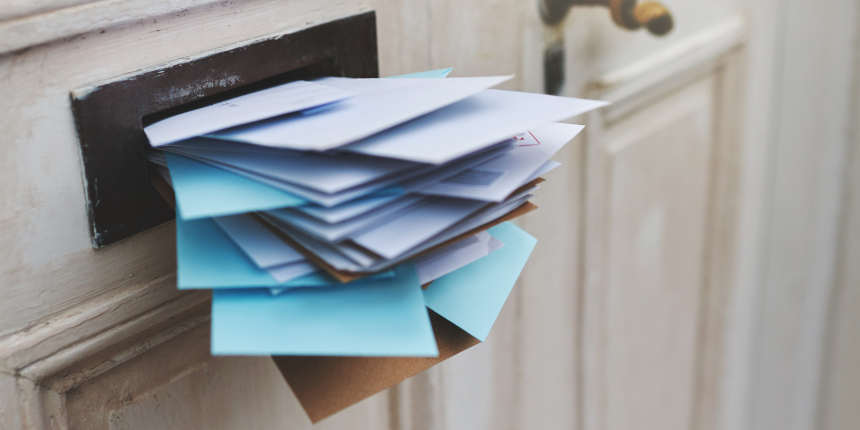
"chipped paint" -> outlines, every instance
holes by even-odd
[[[234,74],[218,79],[194,82],[189,85],[182,87],[171,87],[168,93],[156,95],[155,100],[159,103],[171,104],[171,102],[178,100],[182,101],[193,95],[204,95],[207,90],[215,88],[231,88],[237,83],[241,81],[241,77]]]

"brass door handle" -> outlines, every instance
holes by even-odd
[[[581,5],[595,5],[607,7],[614,22],[621,27],[630,30],[634,30],[644,26],[651,33],[658,36],[666,35],[673,27],[673,19],[671,14],[663,4],[653,1],[645,1],[641,3],[637,0],[540,0],[540,10],[541,16],[545,23],[552,25],[560,23],[566,16],[570,8]]]

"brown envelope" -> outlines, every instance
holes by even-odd
[[[439,350],[439,357],[342,357],[320,356],[273,356],[272,358],[309,417],[314,423],[372,395],[397,384],[407,378],[423,371],[454,355],[479,343],[477,339],[433,312],[428,310]]]

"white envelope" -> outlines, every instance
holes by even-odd
[[[254,146],[198,138],[165,147],[164,149],[184,155],[190,155],[264,176],[276,180],[308,188],[323,193],[332,194],[365,184],[405,170],[426,167],[417,163],[346,153],[335,154],[302,152],[280,149],[253,150]]]
[[[504,141],[476,152],[470,153],[462,157],[439,166],[431,166],[426,172],[416,177],[405,180],[400,182],[400,186],[407,192],[415,192],[439,181],[473,167],[484,163],[494,159],[508,152],[514,148],[512,142],[508,141]]]
[[[265,89],[169,117],[144,127],[144,132],[147,136],[151,146],[156,147],[211,132],[247,123],[323,105],[345,99],[354,93],[347,90],[314,82],[297,81]]]
[[[396,187],[398,191],[389,194],[398,194],[402,191],[424,186],[500,155],[512,147],[508,143],[503,143],[473,154],[469,154],[461,159],[444,166],[425,165],[363,184],[334,194],[325,193],[302,186],[277,180],[257,173],[244,170],[190,154],[182,153],[186,157],[244,176],[259,182],[291,193],[304,198],[322,206],[331,207],[370,195],[387,187]]]
[[[474,96],[344,147],[343,149],[369,155],[421,162],[439,164],[509,138],[546,123],[567,119],[606,105],[607,102],[530,93],[496,90],[486,90]]]
[[[266,269],[269,274],[277,281],[280,283],[284,283],[297,278],[316,272],[320,269],[305,260],[297,261],[298,262],[289,263],[279,266],[271,267]]]
[[[430,237],[485,206],[485,202],[472,200],[443,198],[428,198],[400,213],[398,217],[375,228],[353,236],[352,240],[359,245],[385,258],[390,259],[402,254]]]
[[[325,242],[315,239],[292,227],[266,214],[261,214],[262,218],[268,222],[272,227],[277,229],[288,236],[308,251],[331,266],[341,270],[356,272],[363,271],[365,266],[350,258],[334,244]]]
[[[273,179],[257,173],[247,171],[234,167],[189,154],[182,153],[181,155],[211,166],[216,167],[235,174],[244,176],[260,183],[283,190],[319,205],[330,207],[372,194],[396,182],[396,179],[377,181],[339,193],[331,194],[321,192],[301,186]],[[410,172],[409,176],[416,176],[432,170],[432,166]],[[398,190],[397,192],[381,194],[402,194]]]
[[[484,207],[466,218],[456,221],[441,232],[427,238],[402,254],[390,259],[375,256],[356,247],[349,240],[335,243],[327,243],[309,236],[299,230],[266,216],[263,217],[276,228],[288,235],[306,249],[336,269],[351,272],[373,272],[391,267],[429,248],[437,245],[506,214],[527,201],[538,187],[534,186],[519,192],[504,202],[493,204],[484,204]]]
[[[315,205],[310,205],[300,206],[293,208],[299,212],[321,221],[328,223],[336,223],[344,221],[360,215],[385,205],[397,199],[405,197],[401,195],[389,195],[387,196],[374,196],[361,198],[335,206],[330,207],[326,207]]]
[[[473,214],[423,242],[394,259],[379,265],[372,267],[373,271],[386,267],[393,262],[397,262],[404,261],[421,252],[460,235],[503,216],[513,210],[527,202],[532,197],[532,193],[539,187],[535,187],[520,193],[505,202],[491,205]]]
[[[551,160],[546,162],[535,172],[525,181],[527,183],[542,176],[560,166],[561,166],[561,163]]]
[[[301,213],[284,209],[269,211],[264,212],[269,216],[303,231],[310,235],[329,242],[337,241],[376,225],[384,224],[404,210],[422,200],[420,196],[403,196],[403,197],[376,209],[364,216],[354,217],[344,221],[332,224],[321,221]]]
[[[444,179],[416,190],[420,194],[454,197],[487,201],[501,201],[537,173],[540,168],[567,143],[582,130],[584,126],[559,123],[550,123],[516,137],[517,147],[503,155]]]
[[[350,79],[346,78],[317,80],[323,84],[340,85],[341,90],[350,87],[358,89],[358,93],[354,96],[328,108],[302,115],[271,119],[211,134],[212,137],[273,147],[321,151],[339,147],[369,136],[461,100],[510,79],[511,75],[487,77],[432,79]]]
[[[426,250],[469,231],[503,216],[528,201],[539,187],[536,186],[518,193],[504,202],[489,205],[454,224],[441,232],[427,239],[401,255],[393,259],[387,260],[382,260],[378,263],[370,268],[370,271],[375,271],[406,260]]]
[[[252,215],[242,214],[238,215],[211,218],[241,250],[260,268],[267,268],[305,261],[305,257],[293,248]]]
[[[445,246],[421,256],[417,257],[413,260],[420,284],[425,284],[463,267],[488,255],[493,251],[502,247],[503,243],[485,231],[473,236]]]

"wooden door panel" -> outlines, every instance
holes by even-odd
[[[187,299],[145,312],[120,325],[74,344],[23,368],[17,389],[18,404],[23,413],[21,426],[28,428],[77,429],[186,429],[191,428],[226,429],[310,428],[310,421],[269,357],[212,357],[209,345],[209,304],[203,295],[197,294]],[[381,393],[317,425],[318,428],[383,428],[388,426],[388,393]],[[94,319],[89,319],[82,326],[94,325]],[[116,303],[115,309],[124,309],[126,304]],[[168,283],[153,288],[173,288]]]
[[[608,99],[614,104],[590,116],[587,137],[582,318],[582,428],[589,430],[640,428],[683,429],[721,429],[726,406],[722,392],[726,389],[724,361],[728,339],[729,301],[736,282],[739,168],[742,148],[738,106],[743,76],[739,71],[744,49],[742,20],[730,19],[649,58],[609,73],[592,83],[593,95]]]
[[[606,320],[604,335],[606,361],[604,366],[607,429],[626,429],[642,426],[650,428],[687,429],[694,404],[694,385],[699,309],[703,286],[710,153],[712,144],[711,107],[713,103],[712,80],[706,79],[611,126],[606,133],[607,192],[604,201],[594,203],[605,205],[605,228],[606,251],[604,292],[607,296],[602,317]]]
[[[269,423],[279,422],[295,426],[303,423],[302,411],[271,361],[266,357],[209,357],[208,322],[203,322],[200,326],[114,368],[64,394],[66,419],[71,429],[171,429],[204,428],[215,429],[262,428]]]
[[[281,423],[295,427],[301,423],[302,412],[286,385],[278,383],[279,373],[270,360],[264,357],[218,358],[204,361],[182,372],[168,383],[146,392],[127,403],[109,411],[106,415],[111,430],[154,429],[179,429],[202,428],[213,429],[263,428],[272,423]]]

